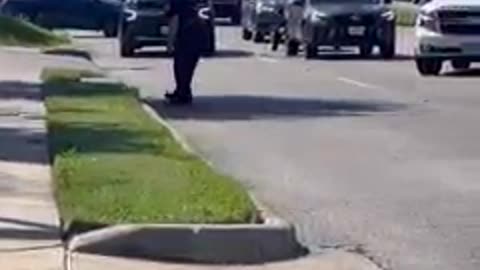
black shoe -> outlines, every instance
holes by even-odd
[[[165,98],[167,99],[171,99],[177,96],[178,96],[178,92],[176,91],[172,91],[174,92],[166,92],[164,95]]]
[[[193,99],[191,95],[185,96],[177,94],[179,93],[174,92],[172,93],[167,93],[166,92],[165,97],[170,104],[179,105],[187,105],[192,103]]]

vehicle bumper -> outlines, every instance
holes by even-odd
[[[309,42],[316,45],[320,46],[324,45],[325,46],[333,45],[338,46],[356,46],[367,43],[372,44],[379,44],[389,35],[394,35],[395,28],[394,26],[394,22],[386,22],[384,23],[379,23],[371,25],[348,25],[316,24],[312,25],[312,29],[310,34],[310,38]],[[356,33],[349,32],[354,28],[360,29],[357,27],[364,27],[363,33]]]
[[[480,35],[446,35],[434,32],[421,28],[416,28],[416,37],[417,39],[415,47],[415,55],[419,58],[439,58],[447,60],[452,59],[462,59],[474,61],[480,61]]]
[[[126,37],[137,45],[140,46],[164,46],[168,44],[169,37],[170,33],[169,25],[169,21],[164,13],[154,12],[145,12],[143,13],[138,13],[137,17],[135,20],[127,22],[128,21],[124,20],[122,30],[124,34],[123,37],[127,36]]]

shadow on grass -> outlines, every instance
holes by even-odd
[[[127,153],[161,155],[171,159],[184,160],[192,158],[186,154],[169,150],[172,143],[166,129],[162,129],[154,123],[150,124],[141,121],[137,122],[128,121],[114,111],[109,110],[108,102],[101,108],[90,107],[86,108],[71,106],[49,106],[49,113],[51,117],[48,123],[50,152],[50,161],[52,162],[55,155],[73,151],[77,153]],[[137,99],[137,91],[124,86],[107,83],[92,83],[64,82],[44,85],[44,92],[50,98],[58,97],[69,98],[75,97],[84,98],[120,97]],[[125,116],[131,118],[136,116],[130,114]]]
[[[108,96],[112,97],[117,96],[125,96],[138,97],[138,91],[132,88],[127,87],[122,84],[115,84],[108,82],[89,82],[67,81],[54,81],[47,84],[42,87],[44,95],[52,97],[71,97],[92,98],[96,98],[104,96]]]
[[[167,104],[162,100],[147,100],[159,113],[171,119],[222,120],[249,120],[260,119],[293,118],[328,117],[365,116],[377,113],[394,112],[407,109],[407,105],[382,101],[340,100],[335,100],[307,98],[261,96],[234,95],[230,96],[201,96],[196,98],[192,106],[182,107],[171,106]]]
[[[93,123],[84,122],[70,123],[72,122],[64,123],[51,121],[49,124],[50,135],[49,140],[52,153],[64,153],[70,151],[74,151],[78,153],[132,153],[141,154],[145,153],[152,154],[163,154],[166,147],[164,142],[160,140],[154,140],[155,136],[159,136],[157,131],[139,131],[127,126],[119,124]]]
[[[88,61],[92,61],[92,57],[90,53],[87,51],[79,49],[71,48],[56,48],[52,49],[47,49],[42,52],[47,55],[64,56],[75,57],[84,59]]]

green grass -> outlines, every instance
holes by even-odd
[[[93,224],[151,223],[247,223],[255,220],[255,208],[249,196],[239,184],[230,178],[217,173],[198,158],[184,151],[167,130],[144,112],[137,98],[137,92],[122,85],[94,83],[85,83],[78,79],[85,71],[57,70],[44,70],[43,76],[48,114],[49,142],[55,182],[55,193],[62,218],[66,223]]]
[[[397,17],[397,25],[402,26],[408,27],[412,27],[415,25],[417,12],[415,6],[401,5],[394,5],[394,9]]]
[[[33,47],[43,47],[56,46],[69,43],[68,38],[56,34],[20,19],[0,15],[0,45]]]

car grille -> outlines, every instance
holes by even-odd
[[[440,24],[442,33],[446,34],[469,35],[480,35],[480,10],[465,10],[447,10],[439,11],[438,14],[440,20]]]
[[[338,15],[333,17],[333,21],[337,24],[342,25],[362,25],[367,26],[375,24],[376,19],[374,15],[363,15],[351,14],[347,14],[345,15]]]
[[[144,9],[151,10],[165,10],[167,7],[167,3],[166,1],[158,0],[140,0],[137,5],[138,9],[141,9],[146,10]]]

